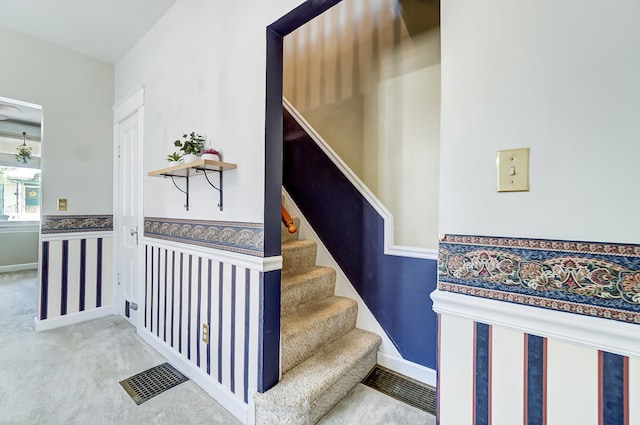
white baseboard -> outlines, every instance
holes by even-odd
[[[5,273],[19,271],[27,270],[38,269],[38,263],[36,262],[34,263],[29,263],[13,265],[0,266],[0,273]]]
[[[164,357],[183,374],[192,380],[240,421],[244,424],[248,424],[248,406],[237,398],[235,395],[215,381],[200,369],[161,342],[153,335],[144,329],[138,328],[137,333],[141,338]]]
[[[34,327],[36,332],[44,331],[87,321],[107,316],[113,314],[113,307],[110,305],[104,306],[91,310],[69,314],[62,316],[43,320],[39,320],[36,316],[34,319]]]
[[[437,381],[437,372],[434,370],[398,357],[391,356],[385,353],[378,351],[377,363],[386,368],[433,387],[436,387]]]

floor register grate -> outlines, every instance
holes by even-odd
[[[436,390],[432,387],[409,378],[389,370],[383,367],[377,365],[361,383],[385,394],[431,414],[435,415],[436,411]]]
[[[122,386],[135,402],[139,405],[161,393],[178,385],[189,380],[185,376],[168,363],[164,363],[135,375],[120,382]]]

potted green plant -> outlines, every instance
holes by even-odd
[[[221,153],[217,150],[213,148],[207,148],[203,150],[201,158],[207,160],[218,161],[222,161]]]
[[[181,162],[183,155],[177,152],[173,152],[173,153],[167,156],[167,160],[171,166],[176,165]]]
[[[204,148],[204,144],[205,138],[201,135],[194,132],[189,133],[191,134],[183,134],[182,140],[179,139],[174,142],[174,146],[178,147],[183,153],[183,159],[185,163],[192,162],[198,160]]]

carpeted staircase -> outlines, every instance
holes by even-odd
[[[256,425],[313,425],[345,396],[355,385],[363,380],[376,363],[377,352],[381,339],[378,335],[356,328],[358,306],[355,300],[334,295],[336,272],[330,268],[316,266],[316,242],[308,240],[299,240],[297,232],[291,236],[283,226],[282,239],[282,250],[283,264],[281,308],[281,367],[283,375],[279,383],[267,392],[255,395]]]

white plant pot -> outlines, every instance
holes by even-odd
[[[171,161],[169,162],[168,163],[170,167],[171,167],[179,165],[183,162],[181,161]]]
[[[188,163],[193,162],[200,160],[200,156],[193,154],[185,154],[183,157],[183,159],[184,163]]]
[[[220,161],[220,159],[219,155],[213,154],[202,154],[201,158],[205,160],[218,161]]]

